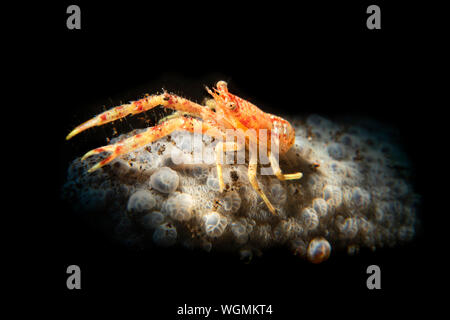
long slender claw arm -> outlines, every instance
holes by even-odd
[[[300,172],[289,174],[283,174],[279,166],[279,162],[278,161],[275,157],[272,152],[269,152],[269,160],[274,173],[276,177],[280,180],[293,180],[302,178],[303,174]]]
[[[70,139],[83,131],[95,126],[99,126],[125,117],[130,114],[134,115],[149,110],[158,106],[162,106],[197,116],[203,119],[215,119],[215,113],[209,108],[169,93],[162,94],[149,96],[139,100],[113,108],[102,113],[78,126],[67,135],[66,140]]]
[[[224,133],[216,124],[214,121],[205,120],[201,120],[193,118],[181,117],[177,117],[166,121],[159,125],[152,127],[141,133],[128,138],[117,143],[92,150],[85,154],[82,158],[83,160],[92,155],[101,153],[102,152],[110,152],[111,154],[106,158],[89,169],[90,173],[102,167],[122,155],[144,146],[169,134],[176,130],[184,130],[190,132],[197,132],[215,137],[219,137],[223,140]]]
[[[134,104],[126,104],[119,106],[106,111],[85,122],[78,126],[74,129],[67,135],[66,140],[70,139],[74,136],[92,127],[96,126],[100,126],[107,123],[124,117],[132,113],[135,108]]]

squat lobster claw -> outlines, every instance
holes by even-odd
[[[134,115],[151,109],[160,106],[175,110],[179,112],[165,121],[140,133],[119,142],[89,151],[82,158],[83,160],[92,155],[104,152],[110,152],[109,156],[92,167],[89,172],[95,171],[119,157],[159,139],[177,130],[192,132],[199,130],[204,134],[220,139],[216,146],[216,165],[221,193],[224,189],[224,185],[220,157],[223,152],[250,149],[248,177],[251,184],[273,214],[276,214],[276,210],[260,187],[256,178],[257,164],[257,153],[251,151],[261,144],[265,144],[270,164],[276,177],[281,180],[290,180],[302,178],[302,173],[283,174],[279,166],[278,159],[275,155],[286,153],[295,141],[295,132],[289,122],[277,116],[266,113],[251,103],[229,92],[226,81],[219,81],[214,89],[205,88],[214,99],[215,103],[214,110],[209,106],[203,106],[178,96],[166,92],[162,94],[148,96],[142,99],[107,110],[77,127],[68,134],[66,138],[68,140],[85,130],[95,126],[99,126],[130,115]],[[244,142],[221,142],[225,139],[229,128],[242,137]],[[262,129],[267,132],[265,142],[258,134],[249,134]],[[273,144],[269,146],[268,140],[275,142],[276,151]]]

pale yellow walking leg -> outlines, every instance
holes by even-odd
[[[271,203],[267,197],[259,186],[258,181],[256,177],[257,171],[257,156],[256,152],[250,152],[250,157],[248,173],[248,177],[251,184],[254,189],[259,195],[263,200],[271,212],[271,213],[275,215],[277,214],[276,210]]]
[[[274,173],[276,177],[280,180],[292,180],[299,179],[304,175],[300,172],[289,174],[283,174],[279,166],[278,158],[277,160],[269,150],[269,160]]]
[[[220,188],[220,192],[224,192],[225,187],[223,179],[222,165],[221,161],[223,153],[227,151],[239,151],[243,149],[244,145],[236,143],[237,142],[218,142],[215,148],[216,156],[217,175],[218,177]]]

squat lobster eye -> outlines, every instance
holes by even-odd
[[[227,84],[225,81],[218,81],[216,85],[217,89],[222,90],[228,91]]]
[[[235,110],[236,108],[236,104],[232,102],[230,102],[226,104],[227,108],[229,108],[231,110]]]

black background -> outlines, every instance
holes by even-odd
[[[350,4],[343,1],[297,2],[233,2],[133,3],[129,1],[118,4],[62,1],[54,5],[42,5],[46,15],[29,43],[29,51],[22,51],[36,80],[29,87],[39,92],[39,101],[32,104],[27,111],[44,143],[27,146],[41,157],[33,169],[42,175],[31,202],[40,224],[35,227],[25,266],[37,260],[42,268],[40,289],[47,295],[39,307],[57,315],[142,317],[155,319],[176,318],[177,307],[185,305],[218,307],[222,304],[273,304],[273,315],[255,317],[261,319],[286,319],[310,316],[381,317],[387,314],[404,316],[429,306],[420,299],[430,291],[428,285],[432,283],[429,265],[437,257],[432,246],[433,236],[428,228],[435,212],[428,202],[427,175],[431,165],[423,154],[423,146],[428,143],[430,128],[424,120],[427,115],[422,84],[428,71],[427,36],[417,21],[427,12],[411,2],[399,3],[379,1]],[[121,248],[70,212],[59,199],[69,161],[94,147],[105,144],[106,137],[112,137],[112,126],[93,129],[67,142],[63,139],[73,127],[106,108],[165,89],[199,102],[206,96],[204,85],[212,86],[217,80],[226,80],[233,92],[252,101],[264,110],[279,114],[304,114],[317,113],[332,118],[344,115],[367,116],[398,128],[401,144],[413,161],[415,190],[422,196],[421,228],[416,240],[406,246],[372,252],[363,251],[357,256],[334,255],[325,264],[313,265],[302,261],[286,250],[270,250],[250,264],[244,264],[234,255],[170,249],[136,252]],[[66,290],[66,267],[72,264],[80,265],[82,272],[82,290]],[[378,3],[382,12],[382,30],[366,29],[366,7]],[[82,30],[66,29],[66,7],[77,3],[81,8]],[[373,264],[380,265],[382,290],[366,289],[366,268]],[[117,125],[122,133],[144,124],[127,120]],[[178,317],[178,319],[196,319],[200,317]]]

